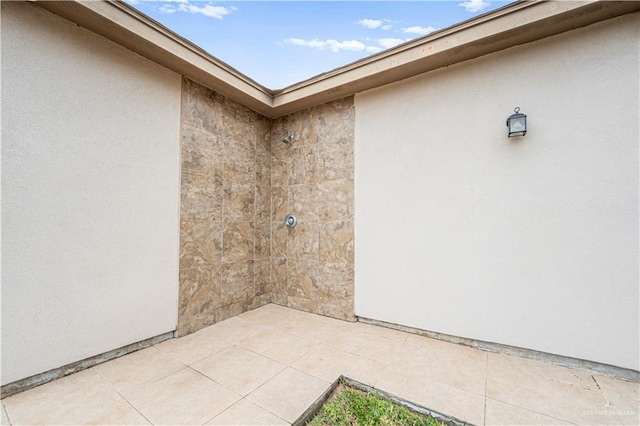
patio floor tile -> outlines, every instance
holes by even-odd
[[[414,374],[396,372],[386,369],[376,386],[377,388],[441,413],[453,416],[461,420],[475,424],[484,424],[484,406],[485,400],[483,396],[423,378]]]
[[[124,397],[154,424],[190,425],[203,424],[229,407],[239,400],[240,396],[228,390],[189,368],[186,368],[156,382],[130,386],[125,388],[122,393]]]
[[[316,346],[315,342],[309,341],[301,338],[275,331],[270,330],[260,334],[249,337],[240,341],[237,345],[284,364],[289,365]]]
[[[147,420],[124,400],[104,379],[93,370],[89,369],[57,380],[4,399],[3,402],[13,424],[43,425],[112,424],[128,425],[133,424],[150,424]]]
[[[92,368],[105,379],[117,388],[122,385],[134,383],[143,383],[160,379],[186,367],[185,365],[170,357],[154,347],[151,347],[135,352],[123,357],[120,357],[96,366]]]
[[[515,406],[491,399],[487,397],[486,404],[486,425],[493,425],[565,425],[572,424],[556,418],[551,417]]]
[[[230,348],[233,344],[231,340],[206,333],[205,329],[184,337],[166,340],[155,347],[167,355],[187,365],[192,365],[196,362],[214,354]]]
[[[400,351],[387,367],[392,371],[401,372],[410,372],[421,377],[484,396],[485,392],[487,353],[459,345],[441,342],[424,344],[420,346],[405,342]]]
[[[487,382],[487,397],[573,423],[582,424],[611,424],[615,423],[613,418],[593,414],[606,408],[606,400],[587,370],[574,369],[536,361],[499,354],[488,353]]]
[[[242,399],[210,421],[205,425],[245,425],[249,426],[254,425],[288,425],[289,423],[246,399]]]
[[[249,400],[264,408],[289,422],[293,422],[325,391],[329,388],[330,383],[326,381],[291,368],[288,368],[247,396]]]
[[[191,367],[234,392],[240,395],[244,396],[277,374],[285,368],[284,365],[260,355],[237,346],[234,346],[229,349],[200,361]]]
[[[266,332],[271,329],[265,323],[250,321],[238,316],[235,316],[198,331],[202,339],[211,339],[215,341],[226,341],[234,344],[246,338]]]
[[[385,368],[385,364],[366,358],[347,353],[323,344],[320,344],[296,361],[292,366],[294,368],[329,382],[333,382],[341,375],[343,375],[371,386],[374,386]]]
[[[330,347],[320,344],[307,353],[295,362],[291,367],[319,378],[328,382],[332,382],[342,374],[344,373],[346,366],[354,356]]]
[[[640,425],[640,385],[580,368],[567,368],[540,361],[499,354],[368,324],[347,322],[274,305],[267,305],[208,327],[188,336],[167,341],[4,399],[1,422],[16,424],[245,424],[285,424],[296,420],[341,374],[439,412],[476,424],[559,424]]]
[[[593,374],[594,381],[596,381],[609,405],[615,407],[620,410],[635,410],[637,413],[640,405],[640,384],[616,379],[600,374]],[[636,424],[640,424],[640,419],[636,418]]]
[[[6,411],[3,403],[2,405],[2,410],[0,420],[0,424],[3,425],[8,425],[9,423],[9,419],[6,413]]]

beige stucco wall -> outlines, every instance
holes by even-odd
[[[176,326],[178,283],[180,76],[144,59],[96,35],[28,3],[2,2],[2,384],[173,330]]]
[[[355,307],[357,315],[452,335],[517,346],[639,370],[638,203],[639,85],[640,19],[638,14],[619,18],[436,71],[356,96],[355,165]],[[507,139],[505,120],[517,105],[529,116],[529,131],[524,138]]]

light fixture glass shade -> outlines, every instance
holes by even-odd
[[[507,121],[508,133],[508,137],[523,136],[526,134],[527,130],[526,115],[519,113],[519,107],[514,108],[514,114],[508,117]]]

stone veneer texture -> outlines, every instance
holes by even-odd
[[[179,303],[177,336],[185,335],[217,322],[270,302],[270,188],[270,120],[188,79],[183,79],[181,148],[182,162],[181,189]]]
[[[347,320],[353,320],[354,266],[354,136],[355,115],[353,96],[288,115],[274,120],[271,131],[271,284],[269,288],[272,302],[302,310]],[[299,224],[291,231],[283,224],[287,213],[296,214]],[[290,132],[294,134],[294,140],[288,145],[281,140]]]
[[[182,94],[182,167],[181,190],[179,304],[177,336],[186,335],[217,322],[270,302],[346,320],[353,320],[353,172],[354,111],[353,98],[346,98],[273,120],[268,119],[188,79],[184,79]],[[284,216],[293,212],[299,219],[298,226],[291,231],[284,226]],[[281,139],[291,131],[296,137],[291,144],[284,144]]]

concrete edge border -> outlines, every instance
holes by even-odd
[[[305,426],[318,413],[321,408],[333,394],[340,384],[344,384],[345,386],[365,392],[378,394],[383,398],[417,413],[430,416],[439,421],[451,426],[471,426],[473,425],[458,419],[427,408],[376,388],[342,375],[340,375],[319,398],[306,409],[304,413],[297,418],[292,424],[292,426]]]
[[[636,383],[640,383],[640,371],[633,370],[597,362],[539,351],[502,344],[466,338],[410,327],[362,317],[357,316],[356,321],[372,325],[398,330],[439,340],[480,349],[485,351],[541,361],[561,366],[573,368],[584,368],[599,373],[619,379]]]
[[[2,399],[63,377],[86,369],[102,363],[142,349],[144,349],[174,337],[174,332],[170,331],[157,336],[140,341],[100,354],[47,371],[1,386],[0,391],[0,398]]]

